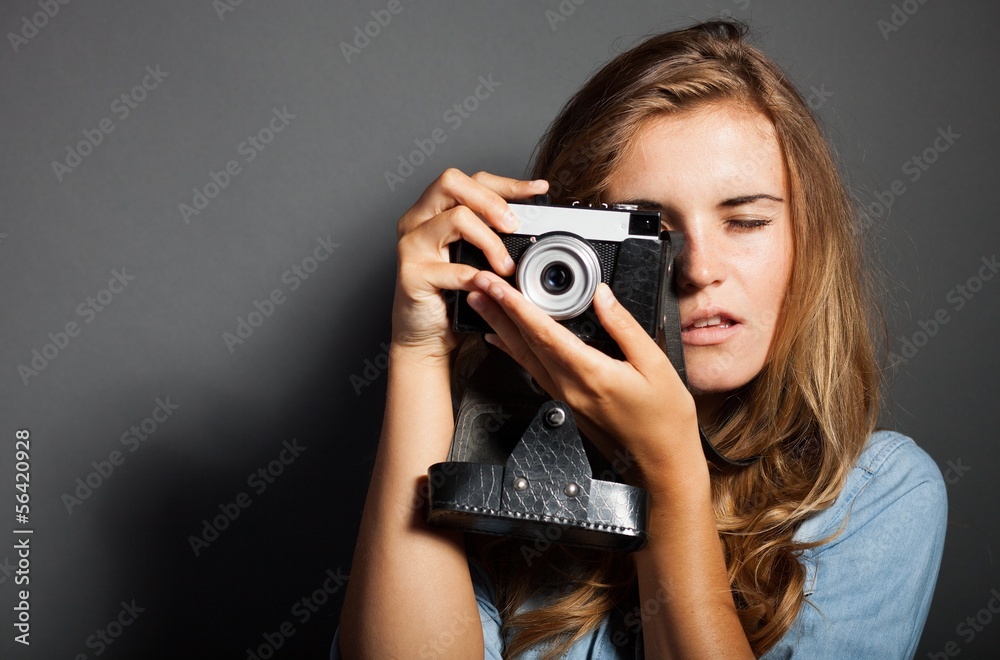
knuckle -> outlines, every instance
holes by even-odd
[[[468,207],[464,205],[460,205],[453,208],[451,212],[455,221],[460,224],[465,225],[470,224],[474,221],[478,221],[478,216]]]
[[[509,346],[512,356],[519,364],[530,364],[534,359],[534,354],[530,347],[526,344],[521,344],[514,346]]]
[[[458,169],[453,167],[449,167],[441,174],[438,180],[441,186],[447,189],[452,189],[459,185],[459,184],[465,177],[464,173]]]
[[[470,232],[474,227],[472,221],[475,217],[471,210],[464,206],[456,206],[449,210],[444,219],[447,223],[453,236],[462,237],[467,237]]]
[[[527,334],[526,339],[527,343],[534,347],[544,351],[550,349],[554,344],[552,333],[546,329],[540,329]]]
[[[414,233],[410,232],[405,234],[399,238],[396,245],[397,253],[397,260],[400,264],[407,263],[413,260],[415,255],[418,251],[418,240]]]
[[[398,220],[396,228],[397,232],[397,240],[402,239],[412,228],[413,223],[410,219],[408,215],[405,215]]]

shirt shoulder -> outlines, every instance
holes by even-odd
[[[894,505],[896,515],[907,513],[911,515],[929,514],[933,521],[944,522],[947,510],[947,495],[943,478],[935,461],[909,437],[895,431],[879,430],[870,436],[861,455],[848,475],[834,504],[802,524],[795,536],[795,540],[805,542],[822,540],[843,528],[840,534],[828,543],[818,547],[813,554],[821,554],[849,538],[854,533]]]
[[[942,557],[947,517],[947,499],[943,476],[932,458],[906,436],[889,430],[874,433],[849,474],[834,504],[803,524],[795,535],[797,541],[823,543],[802,552],[800,559],[807,573],[803,591],[806,599],[788,633],[764,656],[768,659],[802,657],[913,657],[927,616]]]

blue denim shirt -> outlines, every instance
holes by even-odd
[[[913,658],[928,611],[942,556],[947,515],[946,490],[937,464],[908,437],[887,430],[873,433],[833,506],[802,524],[794,538],[803,541],[823,539],[844,525],[843,531],[830,542],[804,552],[800,559],[806,567],[805,600],[790,630],[763,658],[770,660],[794,658]],[[641,647],[627,652],[608,617],[597,629],[575,643],[564,659],[571,660],[623,660],[643,657]],[[473,564],[469,564],[483,628],[486,660],[502,660],[501,620],[495,606],[494,589],[485,573]],[[541,649],[519,656],[524,660],[535,660],[542,657]],[[331,660],[340,659],[335,636]]]

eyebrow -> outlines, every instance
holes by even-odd
[[[724,207],[736,207],[762,200],[765,200],[782,203],[786,200],[776,196],[764,193],[756,193],[758,194],[745,195],[726,199],[720,202],[717,206]],[[661,203],[646,199],[633,199],[621,203],[635,205],[641,208],[661,208]]]
[[[730,207],[740,206],[762,200],[768,200],[780,203],[784,202],[783,198],[764,193],[757,193],[759,194],[748,195],[731,198],[720,202],[719,206]]]

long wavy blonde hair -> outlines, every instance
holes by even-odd
[[[793,229],[794,259],[789,288],[766,366],[752,381],[729,395],[717,422],[707,432],[717,446],[731,456],[761,455],[762,460],[736,473],[712,472],[713,503],[737,611],[754,652],[759,655],[771,648],[791,626],[804,601],[804,568],[797,558],[808,545],[792,541],[801,522],[832,504],[876,423],[879,404],[880,366],[875,340],[878,316],[856,229],[858,218],[817,122],[805,102],[779,67],[746,41],[746,26],[720,19],[648,38],[605,65],[568,101],[539,144],[531,177],[549,179],[553,202],[603,202],[608,184],[619,160],[649,118],[722,101],[735,102],[760,112],[772,122],[786,164]],[[634,566],[630,556],[553,546],[544,552],[525,552],[525,542],[475,540],[472,545],[494,580],[505,632],[511,635],[504,657],[513,657],[535,644],[546,644],[553,658],[599,624],[615,608],[625,612],[636,595]],[[545,607],[519,612],[518,607],[545,585],[560,587]]]

